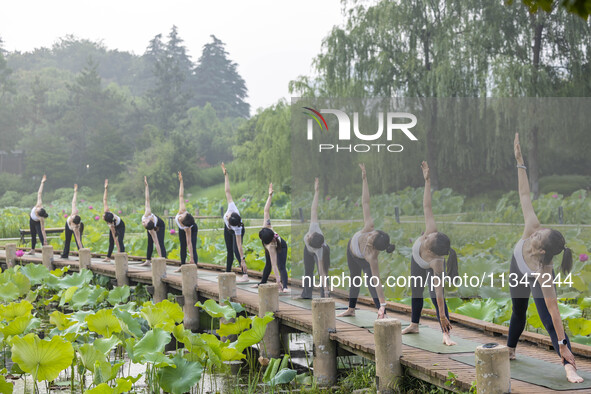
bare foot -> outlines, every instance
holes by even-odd
[[[258,288],[259,286],[259,284],[255,284],[249,287],[253,288]]]
[[[27,252],[27,255],[35,255],[35,250],[29,250],[31,251]]]
[[[181,271],[181,267],[178,268],[172,272],[176,273],[180,273]]]
[[[353,308],[348,308],[347,310],[337,315],[337,317],[344,317],[351,316],[355,316],[355,309]]]
[[[451,339],[448,333],[443,333],[443,341],[441,342],[447,346],[453,346],[458,344],[452,340]]]
[[[401,331],[401,332],[402,335],[407,334],[411,334],[420,332],[419,331],[419,325],[415,323],[411,323],[410,325]]]
[[[105,262],[109,262],[112,260],[108,257],[105,258],[100,261]]]
[[[584,381],[583,378],[578,375],[575,368],[570,364],[565,364],[565,368],[567,379],[570,383],[581,383]]]
[[[151,265],[151,261],[150,260],[146,260],[146,261],[138,265],[138,266],[142,266],[142,267],[146,266],[150,266]]]
[[[239,282],[248,282],[249,280],[249,279],[248,275],[244,274],[246,275],[242,275],[242,276],[237,278],[236,281]]]
[[[511,360],[515,360],[516,358],[516,348],[513,348],[509,347],[509,359]]]

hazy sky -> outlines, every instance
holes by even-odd
[[[15,0],[3,2],[0,18],[0,34],[6,50],[26,52],[41,47],[49,47],[60,37],[70,34],[95,41],[101,40],[108,48],[142,54],[152,38],[161,32],[166,37],[173,24],[178,27],[179,34],[195,62],[199,58],[203,45],[210,41],[210,35],[214,34],[225,43],[231,59],[240,65],[238,70],[246,82],[249,93],[248,101],[251,105],[251,115],[259,107],[268,106],[282,97],[289,97],[287,83],[299,75],[311,74],[311,61],[320,51],[321,41],[334,25],[343,24],[341,0],[191,0],[170,0],[166,1],[144,0],[111,0],[95,1],[71,0]]]

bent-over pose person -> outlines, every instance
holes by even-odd
[[[286,241],[275,232],[272,227],[270,217],[270,209],[273,192],[273,186],[271,182],[269,185],[268,196],[264,209],[264,214],[263,227],[259,232],[259,237],[265,249],[265,253],[266,263],[262,275],[261,282],[251,287],[256,287],[267,282],[272,269],[274,273],[279,286],[279,291],[283,293],[289,293],[288,286],[288,276],[286,267],[288,247]]]
[[[223,162],[221,165],[225,178],[225,193],[228,204],[228,208],[223,218],[224,224],[224,238],[227,252],[226,271],[231,273],[234,256],[235,255],[240,264],[243,275],[236,280],[239,282],[248,282],[249,278],[247,273],[246,258],[243,249],[243,241],[245,232],[245,228],[240,215],[239,211],[234,202],[230,191],[229,176]]]
[[[125,223],[120,217],[109,211],[107,202],[108,190],[108,179],[105,179],[104,187],[103,206],[103,218],[109,227],[109,246],[107,256],[103,261],[110,261],[115,244],[118,252],[125,252],[124,240],[125,228]]]
[[[301,296],[303,298],[312,298],[312,277],[314,273],[315,264],[317,265],[321,286],[321,297],[329,297],[328,291],[325,287],[330,263],[330,248],[326,243],[322,232],[319,225],[318,214],[319,186],[319,179],[315,177],[314,190],[314,195],[311,210],[311,219],[309,229],[304,238],[304,250],[303,255],[304,271],[303,290]]]
[[[145,211],[142,217],[142,226],[146,229],[148,242],[147,248],[146,261],[139,266],[150,266],[154,245],[156,245],[157,253],[159,257],[166,258],[167,255],[164,243],[165,231],[165,223],[161,218],[151,212],[149,192],[149,188],[146,175],[144,176],[145,192]]]
[[[83,249],[82,238],[84,227],[84,223],[82,223],[78,211],[76,203],[77,199],[77,193],[78,187],[76,183],[74,186],[74,193],[72,203],[72,208],[70,216],[66,219],[65,230],[65,241],[64,248],[61,255],[61,259],[68,259],[69,257],[70,246],[72,235],[74,235],[75,240],[78,250]]]
[[[186,211],[184,196],[184,186],[182,174],[179,170],[178,175],[180,183],[179,190],[179,210],[174,220],[179,228],[180,253],[181,265],[185,264],[187,255],[187,247],[189,253],[190,263],[197,264],[198,260],[197,249],[196,250],[198,228],[193,216]],[[181,271],[180,267],[173,272],[179,272]]]
[[[37,195],[37,200],[36,204],[32,209],[30,215],[31,248],[28,254],[35,255],[36,239],[38,235],[41,245],[47,245],[47,239],[45,231],[45,226],[44,219],[48,217],[48,213],[46,211],[43,207],[42,200],[42,195],[44,184],[46,180],[46,175],[43,175],[39,189]]]
[[[423,204],[426,228],[424,234],[417,238],[412,248],[411,265],[411,275],[414,279],[420,276],[421,280],[412,280],[411,324],[403,330],[402,334],[419,333],[419,323],[423,306],[423,293],[425,285],[429,286],[429,292],[439,320],[443,335],[443,344],[450,346],[457,345],[451,339],[449,333],[452,327],[450,323],[448,309],[445,301],[443,283],[439,282],[437,286],[432,286],[432,277],[437,276],[441,278],[444,272],[452,279],[458,275],[457,258],[456,252],[450,246],[450,238],[437,230],[432,210],[430,178],[428,163],[423,161],[421,166],[425,182]],[[447,261],[444,256],[448,256]]]
[[[572,383],[579,383],[584,380],[576,373],[576,362],[571,350],[570,341],[564,330],[563,324],[558,307],[556,291],[554,285],[553,257],[563,252],[561,268],[564,274],[570,272],[572,265],[572,251],[566,247],[563,235],[557,230],[542,228],[534,210],[531,200],[527,174],[521,151],[518,134],[516,133],[514,143],[514,151],[517,164],[519,193],[521,206],[524,217],[525,227],[522,237],[515,246],[510,267],[510,289],[512,301],[512,314],[510,322],[507,344],[510,350],[510,358],[515,360],[515,351],[519,338],[525,327],[530,293],[532,293],[539,316],[552,341],[554,348],[562,360],[566,373],[567,380]]]
[[[385,251],[391,254],[395,249],[395,245],[390,244],[390,238],[388,234],[382,231],[374,229],[374,224],[370,210],[370,198],[365,166],[364,164],[359,164],[362,172],[362,203],[364,222],[364,226],[362,230],[355,233],[348,243],[347,252],[347,261],[350,272],[351,285],[349,292],[349,308],[338,316],[354,316],[356,304],[360,289],[360,285],[355,285],[356,279],[362,277],[361,272],[364,271],[367,279],[367,284],[371,295],[378,310],[378,319],[384,318],[386,313],[386,302],[383,287],[380,279],[378,257],[380,251]],[[377,278],[377,286],[374,282],[373,277]]]

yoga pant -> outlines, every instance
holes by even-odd
[[[74,232],[71,230],[66,221],[65,230],[65,241],[64,248],[61,255],[62,258],[68,258],[70,249],[70,245],[72,237],[74,236]],[[79,224],[80,228],[80,242],[82,242],[82,239],[84,227],[84,223],[82,222]],[[78,244],[77,239],[76,241],[76,245],[78,250],[79,250],[84,247],[83,246]]]
[[[245,231],[244,225],[242,225],[242,234],[237,236],[233,230],[229,229],[225,224],[224,229],[224,237],[227,253],[226,268],[226,272],[231,272],[234,258],[234,255],[240,264],[242,256],[240,256],[236,241],[236,237],[240,237],[243,243]]]
[[[119,225],[115,226],[115,236],[116,234],[121,250],[118,252],[125,252],[125,248],[123,240],[124,240],[125,228],[125,223],[121,218]],[[109,228],[109,246],[108,250],[107,257],[111,257],[114,248],[115,242],[110,227]]]
[[[363,281],[361,274],[363,270],[367,278],[367,283],[369,291],[374,301],[374,303],[379,310],[380,304],[375,286],[372,286],[372,282],[370,279],[372,276],[371,268],[369,262],[354,255],[351,251],[351,241],[350,239],[347,249],[347,261],[350,272],[351,285],[349,292],[349,308],[354,309],[356,305],[360,289],[360,285]],[[356,278],[359,278],[356,285]]]
[[[511,274],[517,274],[517,283],[511,280],[511,284],[516,284],[516,286],[510,286],[510,290],[512,299],[512,311],[507,342],[507,346],[512,348],[516,347],[520,336],[526,326],[527,315],[530,293],[533,295],[534,301],[540,318],[551,339],[556,352],[560,357],[560,352],[557,334],[552,321],[552,318],[547,308],[539,281],[534,282],[535,278],[529,277],[527,283],[522,279],[523,274],[519,269],[515,258],[513,255],[510,268]],[[565,332],[568,349],[571,349],[570,341]],[[569,364],[564,359],[562,364]],[[552,280],[554,280],[554,270],[552,273]],[[539,280],[544,284],[544,279]]]
[[[187,255],[187,248],[186,231],[182,229],[179,229],[180,252],[181,264],[185,264]],[[190,227],[191,231],[192,256],[196,265],[198,262],[198,257],[196,245],[197,245],[197,238],[198,228],[196,223]]]
[[[286,268],[287,254],[288,249],[286,241],[281,237],[281,250],[277,252],[277,264],[281,281],[283,289],[287,289],[288,277]],[[266,261],[261,280],[259,284],[267,283],[272,267],[270,256],[268,251],[265,247],[265,255]],[[276,277],[279,273],[275,273]]]
[[[36,221],[31,218],[30,217],[30,222],[31,244],[31,248],[34,250],[36,246],[36,239],[38,235],[41,245],[45,244],[44,243],[44,240],[42,231],[41,230],[41,225],[40,221]]]
[[[323,244],[322,249],[322,261],[317,261],[317,255],[309,251],[304,243],[304,249],[303,260],[305,272],[303,276],[311,279],[307,280],[303,280],[303,290],[301,296],[303,298],[312,298],[312,284],[315,266],[318,264],[318,271],[320,274],[320,264],[324,266],[324,271],[328,276],[328,272],[330,264],[330,250],[329,245]],[[321,286],[321,297],[325,297],[325,290],[324,286]]]
[[[424,286],[429,285],[429,294],[437,315],[437,319],[440,319],[438,304],[436,297],[435,289],[430,286],[431,278],[433,275],[433,271],[431,268],[427,269],[421,268],[411,256],[411,278],[412,276],[411,285],[412,298],[411,303],[411,322],[418,324],[420,319],[424,301],[423,298]],[[444,294],[444,308],[446,317],[449,319],[449,314]]]
[[[163,221],[160,217],[157,217],[157,223],[156,227],[158,228],[157,233],[157,239],[162,253],[162,257],[164,258],[168,257],[164,243],[165,233],[165,225]],[[149,231],[147,231],[148,244],[147,247],[147,255],[146,259],[151,260],[154,248],[154,242],[152,237]]]

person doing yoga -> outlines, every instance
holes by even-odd
[[[266,284],[272,269],[275,275],[277,284],[279,285],[279,291],[283,293],[289,293],[288,286],[288,276],[286,267],[288,247],[286,241],[275,232],[272,227],[270,217],[270,209],[273,192],[273,184],[269,183],[268,197],[264,209],[264,213],[263,228],[260,230],[259,235],[265,251],[265,257],[266,261],[261,280],[258,284],[253,285],[252,287],[258,287],[259,284]]]
[[[425,230],[422,236],[418,237],[412,247],[411,264],[411,278],[420,278],[420,280],[414,279],[411,283],[412,287],[411,316],[411,324],[403,330],[402,334],[419,333],[419,323],[423,306],[423,293],[425,285],[429,286],[429,293],[437,314],[443,335],[443,344],[450,346],[457,345],[450,337],[450,331],[452,327],[449,320],[449,315],[444,296],[443,280],[439,281],[435,287],[431,279],[436,276],[442,279],[443,273],[452,278],[458,277],[458,265],[456,252],[450,246],[450,238],[437,230],[432,210],[430,178],[428,163],[423,161],[421,166],[425,182],[423,201],[423,205],[425,220]],[[448,256],[446,261],[444,256]]]
[[[70,216],[66,219],[65,230],[65,241],[64,248],[61,255],[61,259],[68,259],[69,257],[70,246],[72,235],[74,235],[75,241],[79,251],[83,247],[82,242],[82,238],[84,227],[84,223],[81,222],[81,218],[78,214],[77,204],[77,193],[78,187],[76,183],[74,186],[74,191],[72,203],[72,208]]]
[[[147,248],[146,261],[139,266],[150,266],[154,245],[156,245],[157,253],[159,257],[166,258],[167,256],[166,249],[164,244],[165,230],[165,222],[159,217],[151,212],[149,187],[146,176],[144,176],[145,192],[145,212],[141,219],[142,225],[146,230],[147,234]]]
[[[31,249],[28,253],[30,255],[35,255],[36,240],[37,236],[38,236],[42,246],[48,244],[46,235],[45,230],[45,224],[44,220],[48,217],[48,213],[46,211],[43,207],[42,200],[42,195],[44,184],[46,181],[46,175],[43,175],[39,189],[37,195],[37,200],[36,204],[31,211],[30,216]]]
[[[325,287],[327,279],[328,271],[330,264],[330,247],[325,243],[325,239],[319,225],[318,214],[319,188],[319,179],[315,177],[314,190],[314,195],[311,210],[311,217],[309,229],[304,238],[304,246],[303,255],[304,271],[302,298],[312,298],[312,278],[315,266],[317,265],[321,286],[321,297],[329,297],[328,291]]]
[[[572,383],[579,383],[584,380],[577,374],[576,362],[571,350],[571,345],[568,337],[565,332],[558,307],[556,291],[554,283],[553,257],[562,253],[561,271],[566,274],[572,269],[572,252],[566,245],[565,239],[559,231],[542,227],[536,215],[531,200],[528,178],[521,151],[518,132],[514,140],[514,152],[517,165],[520,203],[524,217],[525,227],[521,238],[515,246],[510,264],[510,289],[512,301],[512,311],[507,342],[510,352],[510,358],[515,360],[515,351],[519,338],[525,327],[530,294],[533,294],[534,301],[540,318],[552,341],[555,350],[561,359],[565,369],[567,380]]]
[[[107,256],[103,261],[109,262],[115,245],[118,252],[125,252],[124,240],[125,230],[125,223],[121,218],[110,211],[107,204],[108,188],[108,179],[105,179],[104,187],[103,206],[103,212],[104,210],[103,218],[109,227],[109,244]]]
[[[361,272],[364,271],[367,284],[371,295],[375,304],[378,309],[378,319],[384,318],[386,314],[386,302],[383,287],[380,280],[379,269],[378,256],[381,251],[385,251],[391,254],[395,249],[395,245],[390,243],[390,238],[388,234],[380,230],[375,230],[373,221],[370,210],[370,198],[365,166],[364,164],[359,164],[362,172],[362,205],[364,222],[364,226],[362,230],[355,233],[349,241],[347,249],[347,261],[350,272],[351,286],[349,292],[349,308],[338,316],[354,316],[356,304],[360,289]]]
[[[196,250],[198,228],[194,218],[191,214],[187,212],[185,205],[184,194],[184,186],[182,174],[179,170],[178,175],[180,184],[179,187],[179,210],[174,220],[179,228],[180,255],[181,265],[185,264],[187,255],[187,249],[188,247],[189,258],[189,262],[196,265],[198,261],[197,248]],[[181,268],[180,267],[173,272],[180,272]]]
[[[223,162],[221,165],[225,179],[225,193],[228,205],[228,208],[223,218],[224,224],[224,238],[227,252],[226,267],[226,272],[231,272],[234,256],[235,255],[240,264],[243,275],[236,280],[239,282],[248,282],[249,278],[247,273],[246,258],[243,249],[243,242],[245,231],[245,227],[242,221],[239,210],[233,200],[230,190],[229,177]]]

